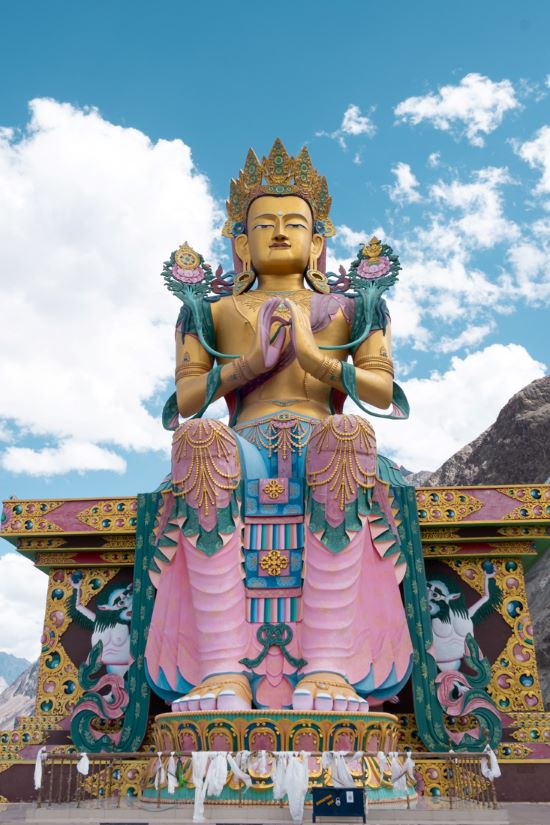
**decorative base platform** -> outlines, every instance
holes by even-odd
[[[164,751],[195,751],[199,750],[220,751],[299,751],[318,752],[335,750],[350,751],[389,752],[397,749],[400,728],[398,718],[391,714],[380,712],[364,713],[275,710],[251,710],[247,711],[211,711],[168,713],[156,715],[153,731],[156,747]]]
[[[353,753],[360,751],[387,753],[398,749],[399,723],[395,715],[384,713],[357,713],[252,710],[248,711],[211,711],[161,714],[156,717],[153,731],[156,748],[160,751],[247,751],[251,752],[304,751],[311,753],[338,750]],[[347,764],[356,785],[366,788],[370,804],[407,804],[414,805],[417,799],[413,784],[409,782],[402,790],[394,788],[388,775],[382,775],[376,758],[364,757]],[[252,779],[252,787],[244,793],[244,785],[231,774],[219,800],[211,800],[219,803],[266,804],[281,804],[273,800],[272,759],[268,752],[266,763],[260,771],[260,759],[250,758],[247,771]],[[143,792],[142,801],[163,802],[191,801],[194,797],[191,758],[181,758],[177,770],[178,786],[174,794],[168,795],[166,786],[155,790],[153,772],[149,777]],[[310,756],[308,765],[310,786],[331,786],[331,771],[323,769],[320,756]]]

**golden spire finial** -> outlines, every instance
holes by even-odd
[[[251,201],[262,195],[296,195],[305,199],[311,207],[314,220],[314,231],[326,237],[334,236],[335,230],[329,216],[331,201],[325,176],[320,176],[312,164],[308,149],[304,146],[296,158],[290,156],[281,140],[277,137],[268,156],[263,158],[261,164],[253,149],[248,150],[244,166],[237,179],[231,179],[229,199],[226,203],[228,218],[221,233],[226,237],[235,237],[245,232],[246,215]]]

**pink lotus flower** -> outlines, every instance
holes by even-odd
[[[203,281],[204,273],[201,267],[197,267],[192,270],[182,270],[177,264],[173,264],[172,271],[173,277],[180,282],[188,284],[193,284]]]
[[[371,261],[368,259],[363,259],[357,268],[357,273],[361,278],[370,280],[378,278],[383,276],[389,272],[391,265],[389,258],[383,256]]]

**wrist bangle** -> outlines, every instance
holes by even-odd
[[[235,369],[238,376],[243,383],[248,383],[256,377],[247,361],[243,356],[234,362]]]
[[[313,373],[314,377],[323,382],[331,382],[336,380],[339,367],[341,363],[338,359],[326,357],[324,357],[320,367]]]

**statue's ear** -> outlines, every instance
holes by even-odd
[[[250,254],[249,249],[248,238],[246,234],[238,235],[234,242],[235,251],[238,256],[243,263],[250,260]]]
[[[311,244],[311,253],[313,257],[317,260],[320,256],[322,252],[323,248],[324,240],[323,236],[319,234],[313,234]]]

